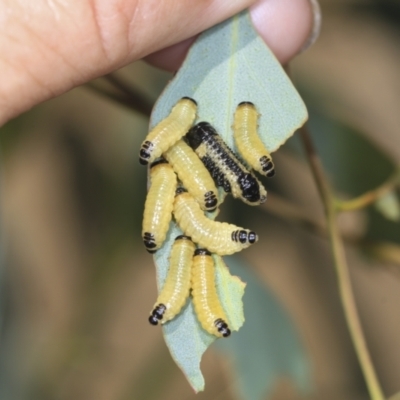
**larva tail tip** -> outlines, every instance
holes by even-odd
[[[253,106],[254,108],[254,104],[253,103],[248,101],[244,101],[244,102],[239,103],[238,107],[247,105],[249,106]]]
[[[187,96],[183,96],[181,100],[188,100],[192,102],[196,105],[197,105],[197,102],[192,98]]]
[[[152,314],[153,315],[150,315],[148,319],[150,323],[150,324],[155,326],[158,325],[158,321],[159,321],[157,317],[156,316]]]

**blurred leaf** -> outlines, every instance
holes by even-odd
[[[255,31],[251,23],[248,12],[244,12],[202,33],[191,48],[183,65],[159,98],[151,115],[151,128],[166,117],[179,99],[185,96],[193,98],[198,102],[198,119],[212,123],[229,145],[234,148],[231,129],[235,108],[241,101],[251,101],[256,105],[261,116],[259,121],[263,141],[270,150],[276,150],[307,119],[307,111],[303,102],[279,63]],[[179,316],[164,327],[164,336],[173,358],[181,368],[196,392],[204,389],[204,381],[199,368],[202,354],[215,339],[202,330],[193,312],[190,301]],[[232,329],[241,327],[243,286],[237,279],[230,276],[220,260],[217,270],[218,290]],[[173,239],[181,232],[172,222],[167,241],[154,258],[156,264],[159,288],[164,280],[168,269],[168,259]]]
[[[379,260],[385,262],[400,265],[400,246],[389,242],[378,242],[376,243],[369,243],[364,247],[366,254]]]
[[[376,201],[375,204],[376,209],[386,218],[391,221],[396,222],[400,221],[400,206],[398,197],[396,191],[391,191]]]
[[[307,93],[305,97],[310,113],[310,119],[309,123],[311,134],[319,155],[330,180],[337,191],[348,194],[352,197],[358,196],[379,186],[398,170],[395,164],[376,144],[371,141],[361,132],[354,127],[336,119],[320,109],[318,102],[321,100]],[[376,241],[392,241],[400,244],[400,224],[384,217],[372,207],[366,209],[368,216],[368,228],[365,238]],[[302,153],[302,148],[299,140],[296,136],[287,142],[287,147]]]
[[[400,392],[390,397],[388,400],[400,400]]]
[[[288,376],[292,378],[300,390],[307,391],[310,387],[310,372],[307,358],[296,331],[286,312],[270,292],[259,283],[259,279],[251,273],[251,269],[238,257],[228,257],[227,262],[231,271],[240,276],[247,282],[247,289],[244,298],[244,306],[246,318],[246,322],[239,332],[232,335],[231,339],[217,342],[216,347],[226,353],[233,361],[233,365],[239,392],[242,398],[248,400],[262,400],[270,393],[277,378],[283,376]]]
[[[202,355],[208,347],[216,338],[216,337],[205,332],[198,321],[192,305],[192,301],[190,300],[179,315],[174,319],[163,326],[164,337],[168,347],[174,360],[186,376],[195,391],[200,391],[204,389],[204,380],[200,370],[200,363]],[[244,321],[242,298],[244,291],[245,284],[237,277],[231,275],[222,258],[218,256],[214,256],[214,260],[216,264],[216,282],[218,294],[229,321],[229,325],[232,330],[238,330],[242,325]],[[158,287],[161,288],[165,280],[169,264],[165,254],[169,254],[171,248],[176,236],[183,233],[174,225],[168,233],[167,239],[164,245],[162,255],[159,250],[154,257],[155,262],[157,266],[157,277]]]

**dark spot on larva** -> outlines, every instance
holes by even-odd
[[[156,252],[155,247],[157,247],[157,245],[155,239],[154,234],[153,234],[149,232],[145,232],[143,235],[143,241],[147,251],[152,254],[153,254]]]
[[[151,164],[150,168],[152,168],[158,165],[163,164],[168,164],[167,160],[163,158],[161,158],[155,161]]]
[[[248,234],[248,239],[249,243],[253,244],[258,241],[258,236],[254,231],[250,231]]]
[[[210,212],[215,210],[218,202],[218,200],[215,193],[212,191],[208,191],[210,192],[206,192],[204,196],[205,198],[205,204],[207,211],[211,211]]]
[[[175,196],[182,194],[182,193],[186,193],[187,191],[186,189],[182,187],[178,187],[176,190],[175,194],[177,195]]]
[[[238,180],[239,186],[241,190],[241,192],[244,198],[248,201],[252,203],[255,203],[260,201],[260,189],[258,181],[257,181],[253,175],[249,173],[244,173],[246,174],[241,174],[241,175]]]

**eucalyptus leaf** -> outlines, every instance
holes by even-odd
[[[386,218],[391,221],[396,222],[400,221],[400,206],[398,197],[396,191],[390,191],[390,192],[378,199],[375,203],[375,208]]]
[[[270,151],[274,151],[288,139],[307,119],[307,111],[303,102],[276,58],[255,31],[250,20],[249,13],[245,11],[203,33],[192,46],[183,65],[158,99],[151,116],[150,129],[168,116],[173,106],[183,97],[192,97],[198,104],[197,122],[205,120],[212,124],[231,148],[235,150],[231,130],[234,112],[239,102],[250,101],[255,104],[260,115],[259,122],[260,136],[265,145]],[[194,313],[192,304],[189,300],[178,317],[164,325],[163,329],[165,340],[173,358],[184,373],[195,391],[204,390],[204,380],[199,367],[202,354],[215,339],[201,328]],[[216,280],[218,292],[229,321],[230,328],[235,331],[242,325],[244,320],[241,301],[245,285],[236,277],[232,277],[221,258],[214,256],[216,264]],[[167,239],[163,246],[154,257],[157,271],[157,278],[159,289],[163,285],[168,269],[168,259],[174,238],[183,232],[172,222]],[[217,213],[207,216],[213,219]]]
[[[263,400],[272,390],[277,378],[283,376],[287,376],[293,379],[298,388],[303,391],[308,391],[310,387],[310,373],[309,364],[297,332],[287,313],[276,299],[251,271],[249,267],[240,258],[236,257],[227,257],[227,262],[231,271],[240,276],[247,282],[247,289],[244,299],[244,307],[246,318],[246,323],[237,334],[233,335],[230,340],[216,342],[216,348],[224,352],[233,363],[233,369],[237,378],[233,380],[237,386],[235,393],[239,393],[244,400]]]

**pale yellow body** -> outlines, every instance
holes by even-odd
[[[191,292],[194,308],[199,321],[204,330],[218,337],[222,337],[222,334],[218,330],[215,322],[220,319],[227,323],[228,321],[219,299],[216,288],[215,277],[215,267],[213,259],[211,255],[195,255],[193,258],[191,284],[192,292]]]
[[[217,189],[213,180],[209,172],[194,151],[181,139],[171,147],[164,153],[164,156],[172,166],[184,186],[197,201],[203,210],[212,210],[216,208],[217,204]],[[210,201],[206,201],[210,198],[211,195],[215,200],[212,206],[209,206]]]
[[[220,255],[229,255],[242,250],[248,247],[252,244],[247,239],[244,244],[234,238],[235,232],[241,231],[248,235],[255,235],[255,239],[253,243],[259,239],[255,233],[228,223],[214,221],[206,217],[195,199],[187,191],[179,194],[175,197],[174,208],[174,216],[177,223],[184,233],[192,238],[193,241],[201,247],[205,248],[211,252]]]
[[[250,103],[243,103],[238,106],[235,113],[233,129],[236,146],[244,160],[255,170],[265,176],[273,176],[274,172],[274,165],[270,154],[259,137],[257,130],[258,126],[258,113],[254,105]]]
[[[148,152],[148,157],[146,157],[146,162],[141,162],[144,164],[152,162],[168,149],[176,142],[185,135],[192,125],[196,117],[197,104],[193,100],[186,98],[182,98],[172,109],[170,114],[149,132],[141,147],[141,152]]]
[[[165,282],[160,292],[153,309],[154,310],[158,305],[163,304],[166,308],[160,323],[162,324],[174,318],[179,313],[186,302],[190,292],[191,282],[192,261],[195,248],[194,244],[188,237],[183,237],[181,238],[177,238],[172,247],[169,262],[169,268]]]
[[[146,198],[144,212],[142,227],[142,236],[145,241],[145,245],[149,251],[153,252],[160,248],[165,239],[171,221],[175,194],[177,186],[177,177],[171,165],[167,163],[160,163],[151,168],[150,173],[151,184]],[[153,234],[155,246],[151,247],[146,244],[145,233]]]

